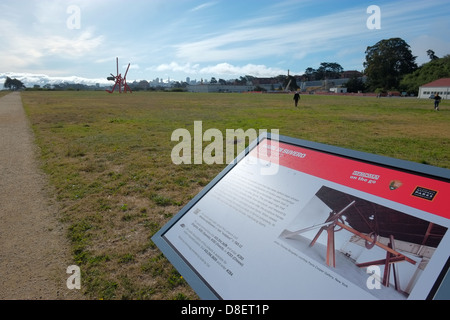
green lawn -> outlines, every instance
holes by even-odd
[[[82,269],[82,290],[87,299],[197,299],[196,295],[149,239],[159,229],[223,169],[225,165],[174,165],[171,159],[171,151],[178,142],[171,142],[171,133],[178,128],[186,128],[193,134],[194,121],[202,121],[204,131],[211,128],[219,129],[225,137],[226,129],[277,129],[283,135],[446,168],[450,168],[450,102],[443,101],[440,112],[434,112],[432,101],[409,98],[376,98],[368,97],[302,96],[299,109],[294,107],[291,94],[213,94],[142,92],[121,95],[102,92],[21,92],[41,153],[43,168],[48,175],[61,207],[61,218],[68,226],[68,236],[72,242],[74,262]]]

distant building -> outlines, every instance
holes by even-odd
[[[252,91],[254,90],[254,86],[240,85],[230,85],[210,84],[203,84],[199,85],[188,85],[187,87],[187,91],[189,92],[204,93],[217,93],[221,92],[226,93],[239,93]]]
[[[441,78],[441,79],[422,85],[419,89],[418,98],[429,98],[437,93],[443,98],[441,99],[450,99],[450,78]]]
[[[339,87],[333,87],[335,88],[330,88],[330,92],[337,93],[347,93],[347,88]]]

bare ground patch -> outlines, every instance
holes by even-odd
[[[58,220],[58,205],[52,199],[45,175],[41,173],[36,157],[36,152],[32,133],[21,103],[20,93],[12,93],[0,99],[0,243],[0,300],[35,300],[80,299],[80,293],[67,288],[66,281],[69,276],[66,272],[67,267],[72,264],[70,257],[70,246],[66,239],[64,225]]]

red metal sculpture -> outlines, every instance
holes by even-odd
[[[130,65],[129,63],[128,66],[124,76],[122,77],[121,73],[120,75],[119,73],[118,58],[116,58],[117,75],[115,77],[112,73],[110,77],[106,78],[111,81],[115,81],[115,83],[112,89],[113,90],[106,90],[107,92],[112,93],[116,90],[116,86],[118,89],[119,93],[125,92],[124,93],[130,92],[131,94],[132,92],[131,88],[127,85],[126,78]]]

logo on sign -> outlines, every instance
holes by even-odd
[[[392,180],[389,185],[389,189],[391,190],[395,190],[402,186],[402,182],[398,180]]]
[[[418,186],[411,195],[427,200],[432,201],[436,195],[437,193],[437,191]]]

